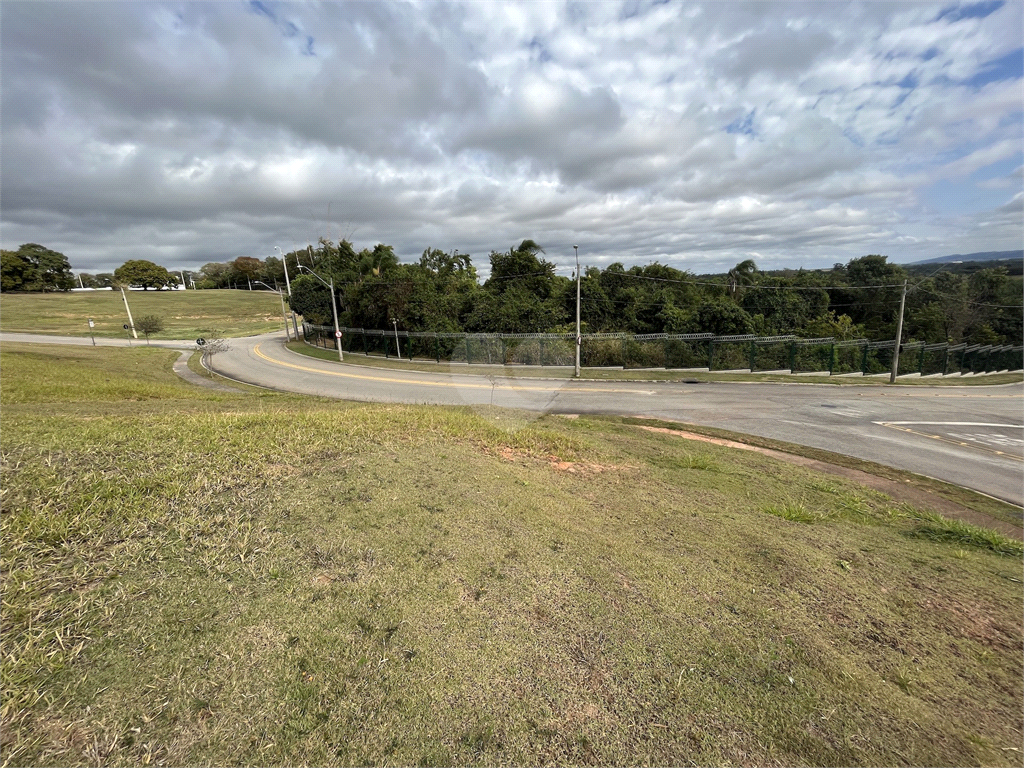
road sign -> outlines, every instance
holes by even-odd
[[[94,321],[91,317],[88,321],[89,326],[90,328],[94,328]]]
[[[343,338],[342,337],[342,332],[339,330],[335,332],[335,337],[339,339]]]
[[[196,339],[196,344],[201,347],[207,344],[206,340],[201,337]]]
[[[128,324],[124,324],[123,327],[125,330],[129,330],[129,326]]]

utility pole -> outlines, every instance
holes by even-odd
[[[578,254],[578,245],[573,245],[576,257],[576,289],[576,339],[575,362],[575,377],[580,379],[581,373],[581,329],[580,312],[581,282],[580,268]]]
[[[281,257],[284,269],[284,273],[286,282],[286,288],[289,299],[289,307],[291,298],[290,281],[289,274],[287,268],[287,259],[279,245],[275,247]],[[296,340],[298,340],[299,336],[297,325],[297,318],[293,309],[291,313],[294,332]]]
[[[129,306],[123,286],[120,288],[128,317],[129,322],[130,330],[135,339],[138,338],[137,334],[132,317]]]
[[[185,274],[183,271],[179,271],[182,278],[182,284],[183,290],[187,290],[188,284],[185,278]]]
[[[400,360],[401,358],[398,332],[397,329],[397,319],[392,318],[392,322],[394,327],[394,331],[396,342],[396,355]]]
[[[902,341],[902,331],[904,316],[905,299],[907,292],[907,280],[905,279],[903,285],[897,325],[895,344],[892,361],[892,368],[890,376],[890,383],[894,383],[897,376],[900,349]]]

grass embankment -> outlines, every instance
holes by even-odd
[[[840,478],[827,477],[762,456],[589,418],[523,421],[517,413],[327,402],[271,393],[195,391],[169,373],[174,353],[158,349],[31,348],[5,344],[2,355],[3,503],[3,753],[6,764],[585,764],[1020,764],[1023,708],[1021,544],[949,523]]]
[[[581,379],[620,381],[647,381],[728,382],[774,382],[862,386],[888,384],[888,378],[875,376],[816,376],[800,374],[746,373],[712,372],[693,370],[584,368],[581,369]],[[574,377],[574,369],[570,366],[509,366],[438,362],[420,359],[408,360],[356,352],[344,354],[345,363],[377,368],[529,378],[569,379]],[[897,385],[922,386],[972,386],[1017,383],[1024,380],[1024,374],[1018,372],[964,376],[934,377],[899,377]],[[314,347],[300,340],[287,345],[294,351],[314,358],[337,361],[337,350]]]
[[[151,339],[192,339],[204,336],[236,337],[283,330],[280,298],[267,291],[229,290],[190,291],[135,291],[127,292],[133,318],[137,323],[143,316],[154,315],[162,319],[165,328]],[[78,293],[25,294],[4,294],[0,307],[0,329],[5,331],[89,337],[88,318],[95,319],[95,337],[125,338],[124,326],[128,321],[120,291],[97,291]]]

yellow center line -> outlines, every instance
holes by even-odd
[[[439,387],[451,387],[489,390],[496,386],[518,391],[543,392],[552,392],[552,387],[535,387],[507,384],[481,384],[424,380],[416,379],[403,379],[351,373],[313,368],[283,361],[269,357],[260,351],[260,344],[256,344],[253,349],[254,355],[270,363],[296,370],[353,379],[377,382]],[[614,389],[600,388],[587,386],[584,390],[577,391],[608,393],[620,393],[637,394],[645,390]],[[574,382],[565,382],[569,384]]]

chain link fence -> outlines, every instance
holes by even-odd
[[[891,372],[895,341],[808,339],[791,336],[716,336],[712,334],[651,334],[604,333],[582,335],[581,360],[582,367],[798,373],[832,375],[879,375]],[[575,334],[480,334],[391,331],[343,327],[341,340],[344,353],[466,364],[572,367],[575,363]],[[1024,370],[1024,345],[1013,346],[929,344],[914,342],[904,344],[900,352],[898,375],[918,374],[922,376],[989,373]],[[327,349],[337,350],[333,327],[303,323],[305,343]]]

